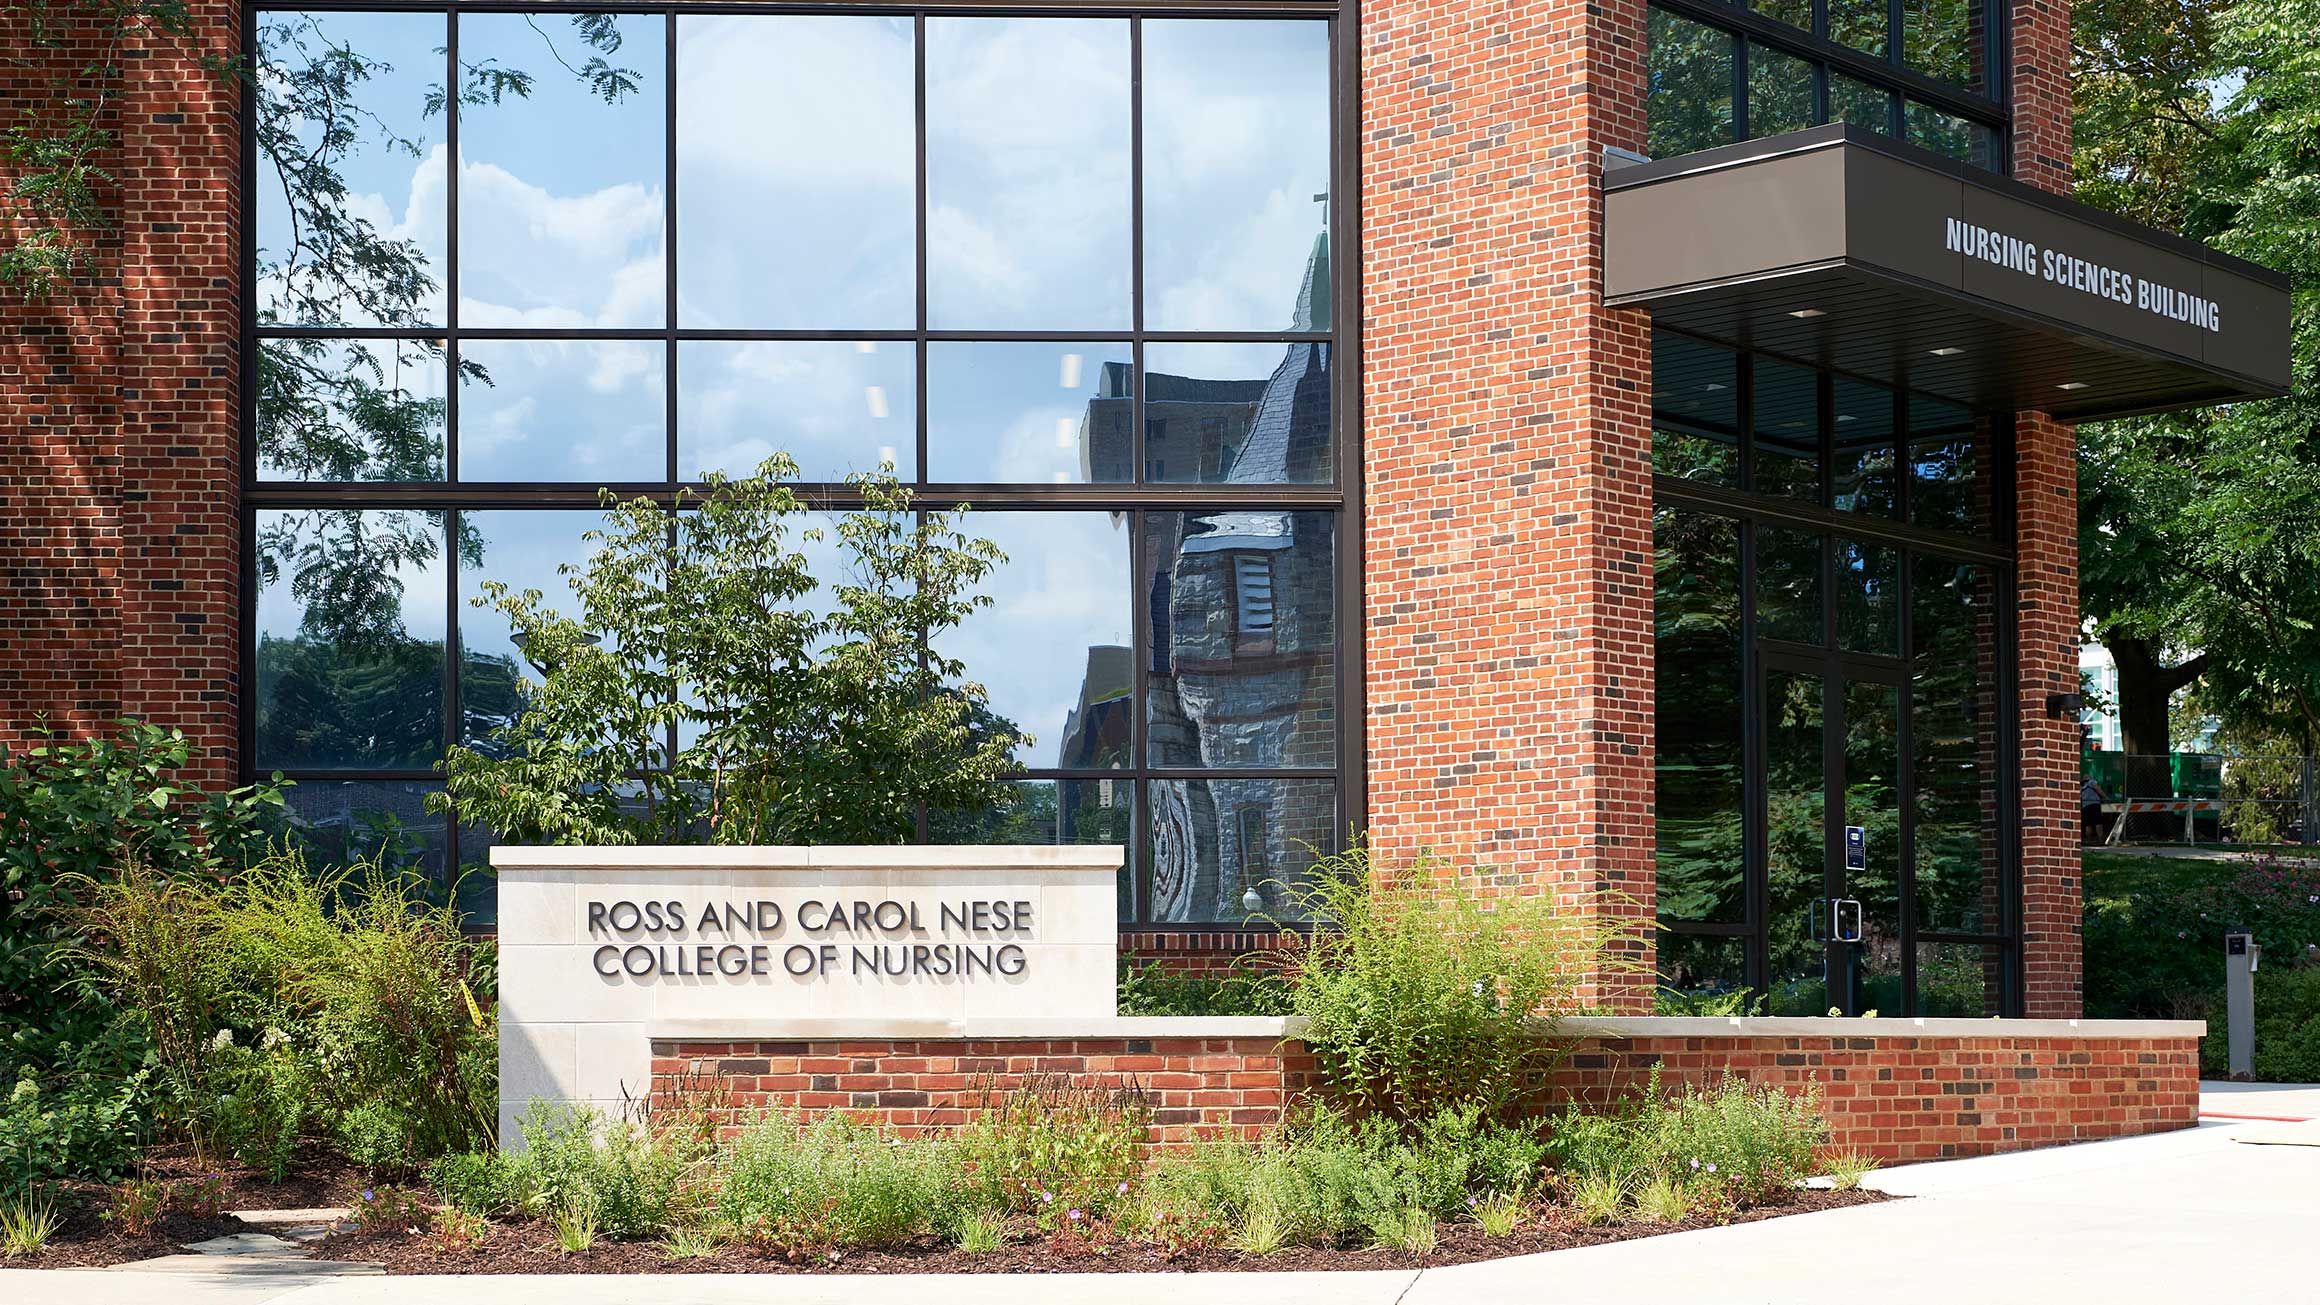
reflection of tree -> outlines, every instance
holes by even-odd
[[[284,213],[280,247],[260,249],[255,269],[265,325],[370,326],[412,331],[408,340],[269,337],[260,343],[253,382],[257,456],[272,476],[323,481],[424,481],[443,476],[444,397],[415,392],[408,378],[440,367],[444,345],[425,334],[438,281],[421,244],[385,233],[351,203],[346,166],[366,146],[416,161],[425,157],[423,142],[365,96],[391,65],[331,36],[321,13],[267,13],[256,24],[255,131],[263,185],[278,193]],[[260,567],[268,580],[287,569],[304,599],[306,632],[375,648],[400,625],[401,569],[439,556],[441,520],[424,513],[301,513],[260,536]],[[590,57],[575,68],[542,33],[550,55],[610,103],[637,89],[637,75],[605,61],[620,46],[619,31],[610,15],[581,13],[568,20]],[[531,76],[487,60],[460,66],[457,98],[461,108],[482,108],[531,93]],[[436,80],[416,107],[421,121],[446,113],[449,98]],[[490,383],[484,369],[464,360],[450,383]]]
[[[1648,94],[1648,152],[1657,159],[1731,143],[1733,136],[1733,38],[1726,33],[1655,7],[1649,11]]]
[[[1655,514],[1655,661],[1664,669],[1656,685],[1657,771],[1656,816],[1658,913],[1666,919],[1734,921],[1743,917],[1739,536],[1735,521],[1705,513],[1664,509]]]

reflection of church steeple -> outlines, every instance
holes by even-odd
[[[1300,332],[1323,331],[1329,329],[1332,302],[1329,276],[1330,256],[1327,233],[1323,232],[1315,237],[1302,281],[1290,330]]]

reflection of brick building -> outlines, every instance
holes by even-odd
[[[1329,513],[1268,511],[1146,512],[1143,585],[1151,621],[1147,744],[1151,766],[1217,771],[1217,779],[1153,781],[1149,806],[1153,861],[1149,914],[1156,919],[1240,919],[1246,892],[1256,887],[1277,910],[1280,894],[1262,886],[1296,872],[1332,840],[1337,812],[1328,783],[1244,773],[1291,768],[1327,769],[1335,765],[1333,531]],[[1149,479],[1219,484],[1277,485],[1327,480],[1330,455],[1330,354],[1325,343],[1290,343],[1268,377],[1211,379],[1154,373],[1145,377],[1145,463]],[[1091,477],[1118,474],[1130,460],[1127,369],[1108,365],[1082,426],[1082,462]],[[1324,236],[1312,248],[1291,329],[1310,332],[1328,317],[1329,250]],[[1059,765],[1086,764],[1066,754]]]

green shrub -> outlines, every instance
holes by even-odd
[[[123,1077],[81,1076],[57,1078],[45,1090],[33,1065],[23,1065],[0,1109],[0,1193],[21,1193],[50,1180],[71,1177],[110,1180],[126,1172],[139,1150],[144,1133],[146,1076],[143,1070]]]
[[[1304,1036],[1334,1094],[1356,1111],[1415,1124],[1447,1108],[1472,1106],[1491,1118],[1509,1116],[1519,1100],[1568,1050],[1554,1033],[1558,1018],[1577,1009],[1583,985],[1617,965],[1621,932],[1549,897],[1509,897],[1484,901],[1431,857],[1394,869],[1374,870],[1365,847],[1359,845],[1315,865],[1308,885],[1283,890],[1306,914],[1337,926],[1316,935],[1299,966],[1293,987],[1295,1011],[1309,1022]]]
[[[1618,1109],[1602,1114],[1569,1113],[1555,1123],[1549,1147],[1568,1185],[1577,1178],[1607,1181],[1639,1194],[1646,1185],[1662,1180],[1686,1189],[1713,1188],[1742,1201],[1764,1199],[1791,1188],[1813,1173],[1815,1156],[1828,1137],[1817,1086],[1795,1094],[1728,1076],[1711,1089],[1689,1084],[1663,1098],[1656,1066],[1648,1081]]]
[[[2252,1070],[2255,1078],[2267,1082],[2320,1083],[2320,966],[2290,967],[2260,967],[2254,977],[2254,1015]],[[2214,1051],[2213,1071],[2219,1074],[2227,1070],[2227,1030],[2217,1028],[2205,1041]]]
[[[1012,1090],[1001,1091],[987,1082],[979,1093],[976,1114],[956,1139],[970,1199],[978,1208],[1032,1214],[1049,1224],[1075,1208],[1089,1218],[1100,1218],[1124,1198],[1142,1168],[1151,1112],[1147,1097],[1132,1084],[1116,1088],[1075,1081],[1064,1075],[1032,1076]]]
[[[140,1022],[154,1049],[158,1108],[165,1123],[205,1149],[278,1172],[300,1140],[327,1139],[382,1177],[413,1173],[435,1156],[491,1143],[496,1113],[496,1053],[491,1026],[471,981],[489,976],[488,946],[463,937],[455,910],[431,901],[422,880],[369,863],[318,871],[294,850],[270,856],[223,880],[130,873],[111,880],[80,879],[82,928],[108,942],[79,952],[96,990]]]
[[[206,796],[175,778],[190,763],[192,747],[181,733],[124,721],[110,738],[72,739],[60,732],[42,733],[22,751],[0,745],[0,1092],[31,1070],[42,1083],[45,1121],[10,1105],[8,1134],[0,1143],[9,1171],[105,1179],[120,1173],[130,1143],[148,1132],[145,1029],[86,984],[83,880],[107,880],[133,863],[156,877],[212,876],[238,868],[284,826],[280,787],[267,783]]]
[[[761,1115],[738,1138],[719,1178],[718,1213],[736,1233],[784,1254],[800,1256],[861,1247],[894,1245],[920,1234],[962,1227],[952,1213],[958,1170],[954,1147],[942,1140],[894,1138],[833,1113],[804,1124],[791,1113]]]
[[[427,1170],[428,1183],[446,1206],[485,1218],[499,1218],[530,1212],[541,1206],[541,1182],[535,1157],[529,1152],[478,1151],[451,1154],[438,1158]]]
[[[685,1184],[706,1157],[703,1149],[690,1138],[625,1122],[609,1122],[590,1109],[545,1104],[535,1106],[519,1123],[537,1186],[534,1203],[552,1212],[586,1212],[594,1230],[617,1240],[659,1236],[684,1215]]]
[[[1534,1186],[1546,1148],[1533,1129],[1486,1122],[1470,1107],[1441,1114],[1408,1131],[1379,1116],[1357,1124],[1325,1111],[1259,1140],[1220,1138],[1156,1160],[1147,1176],[1143,1226],[1164,1211],[1180,1223],[1220,1229],[1235,1244],[1279,1239],[1302,1244],[1336,1245],[1372,1239],[1401,1245],[1417,1211],[1431,1222],[1462,1217],[1485,1199],[1517,1200]]]
[[[1284,1016],[1294,1013],[1294,998],[1286,974],[1240,967],[1221,975],[1171,973],[1155,961],[1139,965],[1125,958],[1120,961],[1116,1006],[1120,1015],[1183,1016]]]

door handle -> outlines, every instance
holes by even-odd
[[[1848,898],[1830,899],[1830,924],[1831,936],[1835,941],[1845,943],[1858,943],[1864,940],[1865,932],[1865,908],[1859,900]],[[1848,907],[1851,912],[1851,927],[1849,931],[1845,926],[1845,912]]]

